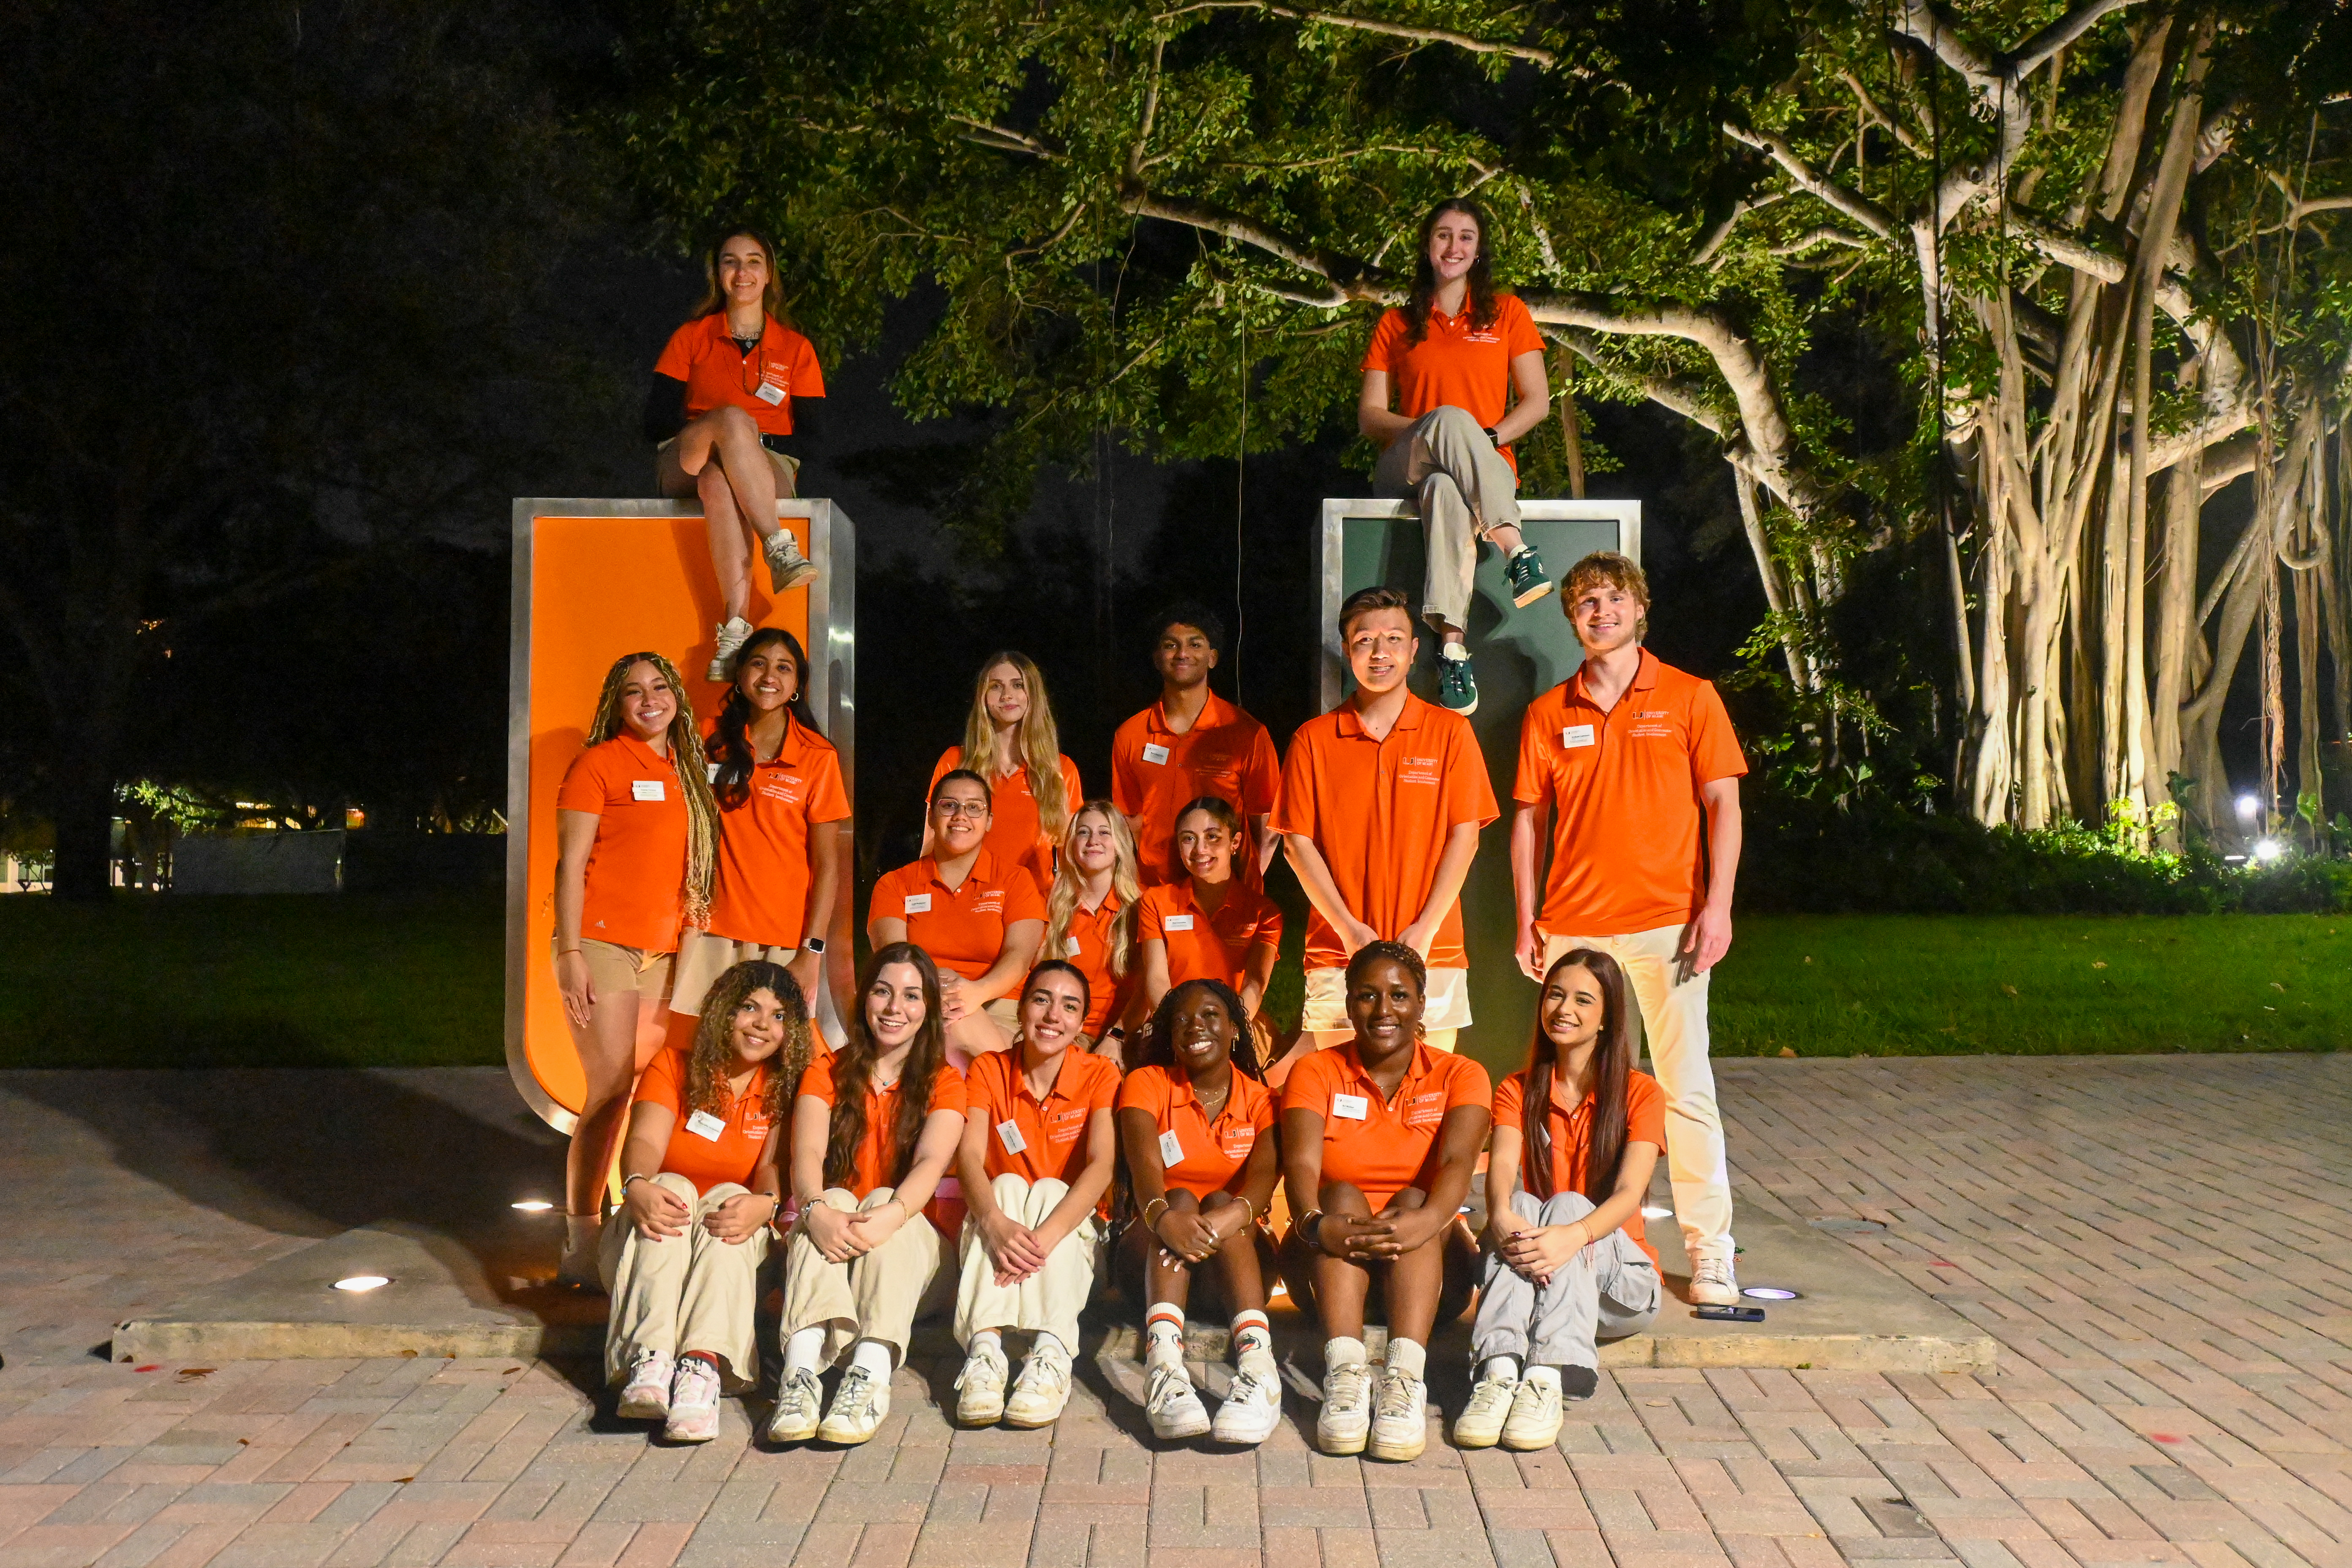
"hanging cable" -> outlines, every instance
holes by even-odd
[[[1250,367],[1246,342],[1246,308],[1238,321],[1240,400],[1239,435],[1236,458],[1235,556],[1234,587],[1234,701],[1242,702],[1243,647],[1245,632],[1245,614],[1243,602],[1244,521],[1244,481],[1250,384]]]

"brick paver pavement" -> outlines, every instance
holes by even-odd
[[[1552,1452],[1465,1455],[1434,1443],[1422,1462],[1391,1467],[1312,1455],[1294,1419],[1258,1453],[1155,1448],[1093,1371],[1056,1432],[952,1432],[930,1400],[948,1369],[903,1372],[883,1436],[851,1452],[761,1451],[735,1404],[718,1443],[675,1450],[603,1419],[562,1370],[545,1363],[377,1362],[112,1367],[88,1353],[117,1316],[299,1243],[299,1193],[269,1210],[235,1158],[176,1185],[152,1150],[136,1160],[65,1110],[0,1074],[0,1563],[6,1568],[637,1568],[1034,1564],[1036,1568],[1811,1568],[1895,1559],[2005,1568],[2182,1562],[2201,1568],[2352,1567],[2352,1064],[2344,1057],[1725,1062],[1720,1070],[1743,1203],[1885,1222],[1854,1243],[1998,1335],[2004,1364],[1990,1377],[1643,1370],[1608,1376]]]

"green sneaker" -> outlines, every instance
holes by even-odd
[[[1441,650],[1438,665],[1438,702],[1444,709],[1465,717],[1474,714],[1478,705],[1478,689],[1469,658],[1460,644],[1446,644]]]
[[[1540,556],[1532,545],[1525,545],[1508,558],[1506,568],[1507,580],[1513,593],[1515,605],[1523,607],[1552,593],[1555,585],[1545,574]]]

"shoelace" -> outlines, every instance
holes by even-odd
[[[1070,1363],[1066,1356],[1056,1352],[1033,1352],[1024,1365],[1020,1381],[1024,1386],[1035,1383],[1067,1385]]]
[[[1516,1398],[1519,1384],[1494,1380],[1480,1381],[1474,1390],[1473,1404],[1498,1405],[1507,1409]]]
[[[797,1369],[787,1376],[780,1391],[779,1405],[803,1408],[813,1407],[817,1402],[820,1387],[815,1374],[805,1369]]]
[[[1366,1367],[1351,1365],[1335,1369],[1331,1386],[1328,1398],[1332,1407],[1340,1410],[1353,1410],[1365,1405],[1369,1398],[1370,1373]]]
[[[1176,1369],[1161,1366],[1153,1370],[1147,1398],[1147,1409],[1156,1409],[1181,1399],[1185,1394],[1193,1392],[1190,1381]]]
[[[646,1382],[652,1371],[665,1359],[659,1352],[647,1350],[640,1352],[632,1367],[631,1383]]]
[[[1255,1373],[1246,1369],[1238,1370],[1231,1386],[1230,1401],[1246,1404],[1262,1402],[1264,1390],[1270,1385],[1261,1381]]]
[[[1414,1380],[1402,1375],[1393,1375],[1383,1378],[1375,1415],[1380,1418],[1403,1418],[1411,1415],[1413,1402]]]
[[[1007,1363],[1001,1357],[978,1357],[969,1360],[956,1380],[954,1386],[960,1389],[964,1388],[970,1379],[979,1386],[993,1385],[1001,1388],[1005,1381]]]
[[[1719,1258],[1702,1258],[1696,1264],[1694,1270],[1694,1283],[1729,1284],[1731,1279],[1731,1270],[1727,1261]]]
[[[871,1373],[865,1369],[853,1367],[847,1374],[837,1394],[835,1411],[836,1415],[855,1417],[865,1415],[873,1402],[876,1382]]]
[[[688,1360],[683,1368],[685,1374],[678,1382],[677,1395],[686,1399],[701,1393],[715,1400],[719,1384],[717,1371],[698,1359]]]

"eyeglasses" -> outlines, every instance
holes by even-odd
[[[987,802],[961,802],[951,799],[943,799],[934,804],[933,812],[949,818],[968,817],[977,819],[986,817],[991,811]]]

